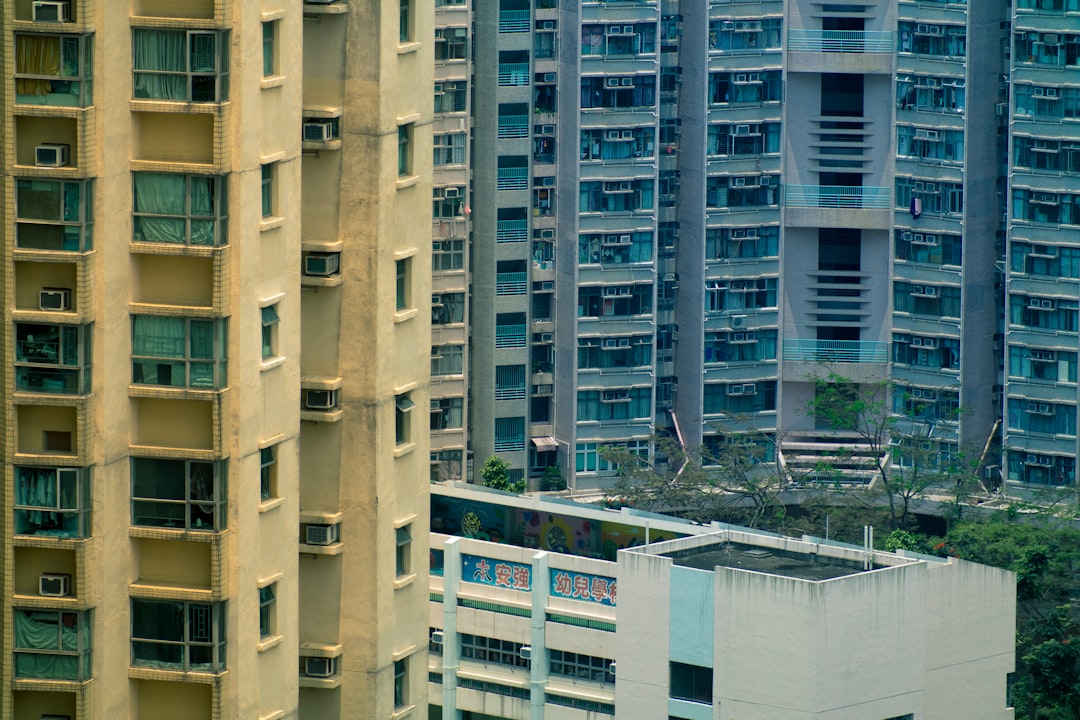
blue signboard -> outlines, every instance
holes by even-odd
[[[616,606],[616,579],[607,577],[556,569],[551,569],[551,596],[588,602],[592,602],[612,606]]]
[[[461,581],[525,591],[531,590],[532,569],[529,565],[466,554],[462,554],[463,566]]]

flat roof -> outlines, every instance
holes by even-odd
[[[672,558],[675,565],[711,571],[719,566],[813,581],[827,580],[867,571],[861,562],[824,554],[795,552],[778,548],[728,541],[722,541],[715,543],[657,554]],[[875,564],[873,568],[888,567]]]

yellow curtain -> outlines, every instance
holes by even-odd
[[[21,74],[58,77],[60,73],[60,37],[19,35],[16,39],[16,73]],[[47,95],[51,90],[51,81],[43,79],[16,79],[16,93],[20,95]]]

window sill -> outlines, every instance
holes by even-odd
[[[420,179],[420,175],[403,175],[398,177],[396,184],[396,188],[399,190],[407,188],[416,185]]]
[[[397,720],[411,716],[415,708],[415,705],[408,705],[395,709],[390,718],[392,720]]]
[[[284,85],[286,81],[286,76],[280,75],[272,75],[261,78],[260,83],[260,88],[264,90],[280,87]]]
[[[279,228],[284,225],[284,217],[270,216],[261,219],[259,227],[260,232],[265,232]]]
[[[264,372],[282,365],[286,362],[286,358],[282,356],[277,356],[264,359],[260,365],[260,372]]]
[[[395,312],[394,319],[395,324],[404,322],[412,319],[417,316],[419,312],[418,308],[409,308],[401,310]]]
[[[414,582],[417,577],[417,573],[412,573],[410,574],[402,575],[395,578],[393,585],[395,591],[408,587]]]
[[[403,43],[399,43],[397,47],[397,54],[400,55],[408,54],[417,52],[421,48],[421,43],[418,41],[408,41]]]
[[[408,442],[395,446],[393,453],[393,458],[399,458],[411,453],[416,449],[416,442]]]
[[[260,502],[258,510],[261,514],[277,508],[283,504],[286,499],[282,497],[278,497],[274,498],[269,498]]]
[[[282,643],[284,639],[282,635],[273,635],[267,637],[256,644],[257,652],[262,653],[273,648]]]

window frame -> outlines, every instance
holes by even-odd
[[[71,395],[85,395],[91,391],[92,365],[92,324],[80,325],[16,322],[14,326],[15,346],[15,390],[19,392]],[[56,331],[56,338],[35,341],[29,332],[31,328]],[[25,333],[25,339],[19,340],[20,332]]]
[[[269,78],[279,75],[279,65],[277,49],[280,24],[279,20],[271,20],[262,22],[262,44],[263,78]]]
[[[405,123],[398,126],[397,139],[397,161],[398,177],[401,178],[411,177],[414,173],[413,141],[414,137],[414,123]],[[402,0],[403,3],[409,0]]]
[[[136,171],[132,173],[132,242],[205,247],[220,247],[227,244],[227,218],[228,178],[224,175],[204,175],[180,173],[165,173]],[[182,214],[174,214],[139,209],[142,193],[139,188],[142,177],[171,178],[182,178],[184,182],[184,210]],[[147,232],[147,221],[152,222],[180,221],[184,223],[183,238],[179,243],[168,239],[153,239]],[[193,198],[196,192],[194,182],[208,179],[210,186],[209,199],[210,215],[196,215],[193,209]],[[207,223],[210,227],[210,242],[197,242],[200,234],[196,229]],[[147,203],[152,205],[153,201],[147,188]]]
[[[221,532],[227,529],[227,464],[223,461],[208,462],[196,460],[131,456],[130,460],[131,520],[132,527],[148,527],[173,529],[191,532]],[[182,478],[183,486],[182,497],[161,497],[168,488],[163,483],[151,478],[162,471],[151,463],[183,463]],[[182,521],[178,524],[168,524],[180,519],[158,511],[157,515],[136,512],[140,502],[152,507],[163,506],[175,506],[183,508]],[[206,477],[193,477],[193,469],[197,466],[209,466],[211,485],[208,498],[204,488],[196,488],[195,483],[205,483]],[[199,525],[196,521],[202,518],[195,512],[211,516],[208,526]],[[158,497],[148,493],[148,489],[158,492]],[[145,470],[140,471],[139,464],[146,464]],[[158,522],[147,522],[154,517]],[[197,493],[205,497],[192,497]],[[143,480],[143,471],[148,475]]]
[[[92,528],[91,467],[43,467],[14,465],[13,535],[37,537],[85,538],[91,535]],[[52,480],[45,479],[44,498],[39,499],[43,491],[34,484],[41,482],[41,478],[26,477],[25,473],[45,473],[50,471],[54,474]],[[61,528],[71,519],[63,516],[74,516],[74,530],[58,534],[49,531]],[[47,530],[25,531],[20,528],[29,528],[36,525]],[[54,499],[49,499],[50,493]]]
[[[412,308],[412,288],[411,257],[406,257],[395,260],[395,311],[401,312]]]
[[[409,656],[394,661],[394,674],[393,697],[395,710],[407,707],[409,703]]]
[[[260,308],[261,324],[261,345],[262,359],[264,363],[279,357],[279,330],[280,322],[279,303],[272,303]]]
[[[412,428],[412,413],[415,408],[415,404],[411,397],[411,392],[408,391],[395,396],[394,400],[395,422],[395,446],[400,447],[409,444],[412,440],[413,435]]]
[[[85,252],[92,249],[92,238],[94,187],[93,180],[67,180],[32,177],[15,177],[15,210],[16,246],[20,249],[77,252]],[[60,241],[58,245],[54,243],[25,243],[20,239],[25,231],[37,227],[56,227],[60,229]],[[45,193],[46,197],[55,198],[54,217],[34,217],[35,211],[40,215],[53,215],[53,212],[40,212],[41,202],[34,202],[33,193]],[[71,243],[65,228],[74,228],[74,247],[70,247]],[[43,189],[48,185],[55,185],[55,191]],[[74,203],[69,195],[74,195]]]
[[[276,634],[276,589],[277,583],[275,582],[262,587],[258,588],[259,606],[259,625],[260,639],[264,640]]]
[[[149,667],[184,672],[218,674],[226,670],[226,645],[227,607],[226,602],[201,603],[178,600],[139,598],[132,597],[131,602],[131,666],[136,667]],[[159,637],[141,637],[137,629],[140,608],[167,605],[180,605],[182,617],[182,638],[178,640]],[[148,649],[164,650],[170,647],[180,649],[182,659],[179,664],[157,658],[139,658],[138,645],[146,645]],[[208,640],[194,640],[193,621],[193,611],[198,609],[208,613],[210,635]],[[210,663],[193,663],[191,657],[193,648],[210,649]]]
[[[264,221],[272,218],[276,216],[278,201],[276,190],[277,182],[277,167],[278,163],[272,162],[261,165],[261,216]]]
[[[131,314],[132,349],[132,384],[140,385],[200,390],[218,390],[227,386],[227,359],[226,355],[228,346],[227,319],[223,318],[206,319],[202,318],[184,318]],[[184,350],[181,356],[156,355],[136,353],[136,321],[141,318],[156,320],[181,320],[184,324],[184,334],[183,338]],[[212,342],[211,358],[196,357],[192,349],[193,345],[192,323],[209,323]],[[162,366],[170,366],[170,380],[173,366],[182,365],[183,382],[179,384],[147,381],[149,377],[144,368],[141,372],[137,369],[150,365],[157,365],[157,371],[152,376],[156,378],[161,376]],[[211,366],[211,379],[209,385],[194,385],[192,378],[192,366],[207,365]]]
[[[279,446],[276,444],[260,449],[260,498],[263,502],[271,500],[277,497],[278,471],[278,465],[277,450]]]
[[[59,57],[56,75],[42,73],[22,72],[18,70],[20,53],[16,49],[15,94],[15,105],[45,105],[86,108],[93,104],[92,86],[93,82],[93,34],[72,35],[68,34],[24,33],[18,32],[14,34],[16,48],[20,43],[20,39],[37,40],[47,38],[57,38]],[[66,62],[65,54],[73,42],[75,49],[75,73],[64,72],[71,69],[72,65]],[[40,95],[35,94],[19,93],[20,84],[25,89],[43,89],[47,82],[50,91]],[[53,95],[62,100],[65,96],[72,96],[76,98],[73,105],[62,102],[47,102]],[[77,89],[75,93],[52,92],[67,85],[69,90],[72,85]],[[39,97],[45,98],[45,102],[19,100],[26,97],[32,98]]]
[[[229,55],[230,41],[229,30],[190,30],[171,28],[135,27],[132,31],[132,98],[136,100],[146,100],[156,102],[221,103],[229,100]],[[184,46],[184,70],[141,68],[137,67],[139,46],[138,35],[141,33],[183,33],[185,37]],[[185,81],[185,96],[181,98],[167,98],[153,97],[146,89],[145,80],[140,95],[140,76],[184,77]],[[192,68],[196,62],[194,42],[196,36],[209,36],[214,38],[213,70],[197,70]],[[195,98],[198,78],[213,78],[213,99]]]
[[[412,573],[412,546],[411,523],[395,529],[395,572],[398,579],[404,578]]]
[[[13,611],[15,630],[13,636],[13,677],[67,681],[84,681],[92,678],[92,610],[80,611],[15,607]],[[31,648],[26,635],[27,631],[18,627],[25,622],[35,622],[34,616],[40,618],[36,622],[45,622],[48,615],[54,617],[57,630],[56,646],[52,648]],[[45,662],[45,675],[26,672],[26,667],[31,659],[35,665],[37,657],[50,658],[52,662]],[[74,673],[56,672],[62,658],[74,659]],[[76,647],[73,651],[65,649],[65,633],[71,629],[75,631]]]

